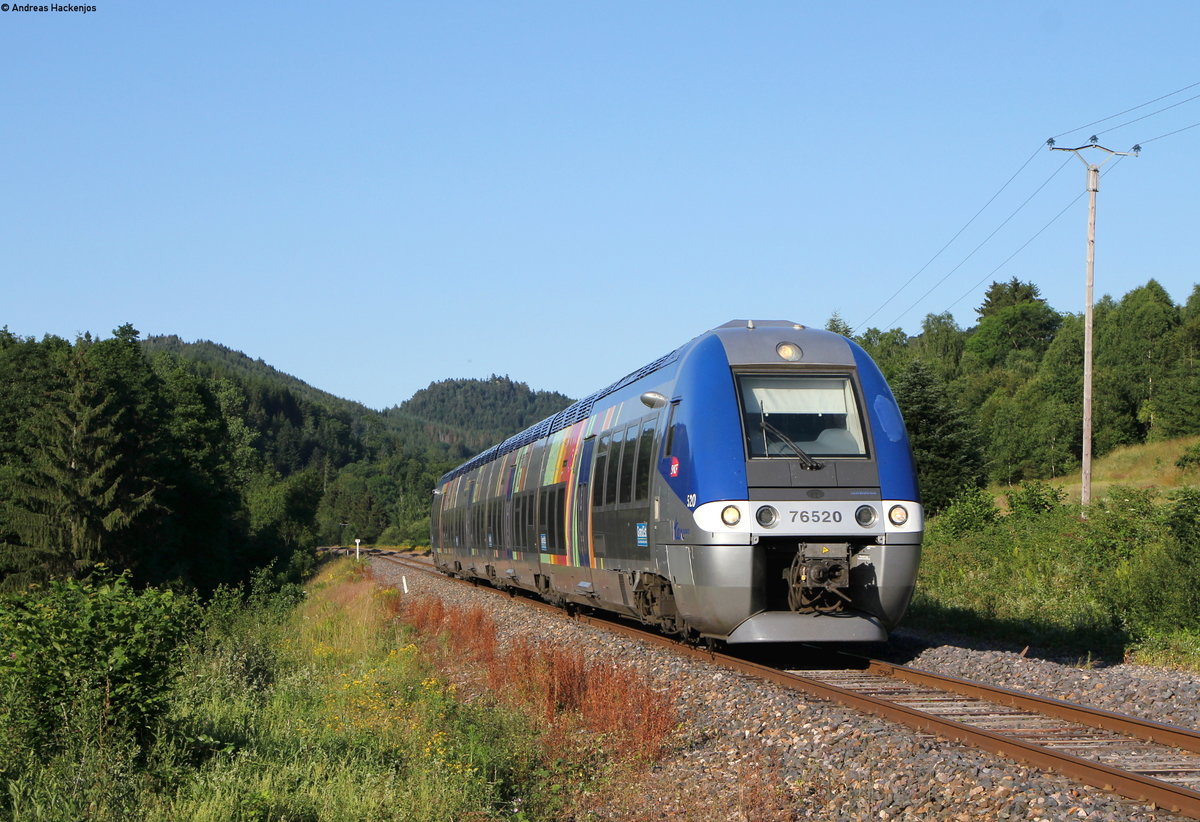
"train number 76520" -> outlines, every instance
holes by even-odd
[[[788,512],[791,517],[791,522],[796,523],[840,523],[842,520],[842,515],[840,511],[798,510],[792,510]]]

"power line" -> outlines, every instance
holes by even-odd
[[[1200,98],[1199,94],[1179,102],[1150,113],[1097,133],[1097,136],[1101,134],[1106,134],[1112,131],[1116,130],[1156,115],[1171,109]]]
[[[1003,261],[972,286],[944,310],[949,311],[971,294],[988,279],[992,277],[1022,251],[1055,223],[1088,192],[1082,191],[1042,227]],[[1103,172],[1101,176],[1106,176],[1124,160],[1123,156],[1117,159],[1109,169]]]
[[[1043,148],[1040,144],[1029,157],[984,204],[928,261],[902,284],[881,304],[850,331],[855,334],[888,306],[941,256],[1009,186],[1025,169]],[[906,315],[931,293],[941,285],[977,252],[1062,170],[1062,165],[1047,180],[972,251],[907,309],[899,315],[898,320]],[[1104,123],[1200,86],[1200,80],[1181,88],[1103,118],[1056,135],[1048,141],[1051,145],[1054,139]],[[1199,94],[1112,127],[1099,133],[1107,133],[1151,117],[1200,98]],[[1143,141],[1139,145],[1167,137],[1200,125],[1196,124]],[[1009,256],[993,273],[1013,258]],[[1059,218],[1055,216],[1042,231]],[[1034,235],[1014,256],[1038,235]]]
[[[1168,98],[1200,85],[1200,80],[1182,88],[1109,116],[1061,133],[1053,136],[1051,139],[1055,139],[1077,131],[1083,130],[1123,115]]]
[[[990,205],[1029,164],[1041,151],[1043,147],[1039,146],[1020,167],[964,225],[916,272],[876,309],[856,326],[851,332],[852,334],[865,325],[884,308],[934,262]]]
[[[945,311],[949,311],[965,298],[971,294],[988,279],[992,277],[1009,262],[1035,240],[1060,218],[1076,203],[1083,197],[1086,192],[1081,192],[1040,229],[1003,261],[977,282],[946,308]]]
[[[896,317],[888,326],[893,326],[935,290],[968,261],[1006,225],[1064,169],[1071,158],[1067,158],[1049,177],[1015,209],[982,241],[955,266],[911,305]]]
[[[1200,122],[1198,122],[1153,138],[1140,141],[1138,145],[1144,145],[1148,143],[1168,137],[1200,126]]]

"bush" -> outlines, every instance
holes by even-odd
[[[991,495],[983,489],[972,487],[965,487],[957,493],[934,522],[942,535],[952,539],[987,529],[999,520],[1000,512]]]
[[[1065,497],[1065,492],[1060,488],[1038,480],[1030,480],[1021,483],[1019,487],[1008,494],[1009,508],[1014,516],[1023,517],[1035,517],[1049,512],[1061,505]]]
[[[1160,641],[1176,631],[1200,632],[1200,548],[1196,541],[1200,533],[1200,489],[1186,488],[1175,492],[1167,504],[1160,505],[1153,490],[1113,487],[1106,498],[1091,508],[1085,536],[1088,557],[1097,588],[1108,602],[1113,614],[1133,637],[1141,641]]]
[[[132,590],[127,574],[104,581],[55,581],[46,588],[0,598],[0,687],[6,699],[0,707],[0,726],[10,745],[44,753],[60,748],[72,737],[123,730],[145,741],[167,707],[169,692],[187,641],[199,623],[199,606],[192,597],[152,588],[139,592]]]
[[[1077,506],[1060,504],[1060,492],[1042,483],[1025,483],[1009,497],[1014,515],[999,519],[988,495],[973,489],[959,495],[948,510],[930,520],[915,598],[909,613],[910,623],[937,629],[949,629],[1026,644],[1040,644],[1119,659],[1132,653],[1200,667],[1200,656],[1194,653],[1200,633],[1200,488],[1182,488],[1163,501],[1154,491],[1117,486],[1087,509],[1087,519],[1080,519]]]
[[[1200,561],[1200,488],[1186,487],[1177,490],[1170,495],[1170,501],[1163,511],[1163,522],[1179,543],[1181,557],[1191,564]]]
[[[1190,470],[1200,466],[1200,443],[1196,443],[1185,450],[1175,462],[1176,467],[1184,471]]]
[[[1110,571],[1130,559],[1147,545],[1160,543],[1166,535],[1156,503],[1154,490],[1113,485],[1106,497],[1092,504],[1087,510],[1087,525],[1083,538],[1083,547],[1090,568],[1104,572]]]

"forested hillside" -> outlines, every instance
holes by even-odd
[[[475,449],[481,449],[556,413],[572,403],[571,399],[557,392],[533,391],[524,383],[514,382],[507,377],[492,376],[486,380],[452,379],[436,382],[414,394],[412,398],[387,413],[389,417],[410,416],[428,423],[438,421],[446,427],[466,432],[481,438]]]
[[[185,343],[171,336],[140,341],[138,332],[126,324],[109,339],[20,338],[3,329],[0,338],[0,587],[15,588],[52,576],[85,575],[99,564],[130,570],[143,582],[180,582],[205,589],[240,578],[268,562],[300,562],[314,546],[353,540],[421,543],[427,540],[430,490],[439,475],[476,451],[519,429],[531,413],[553,413],[571,401],[500,378],[452,381],[484,415],[464,415],[443,383],[422,392],[420,418],[398,407],[384,414],[322,392],[245,355],[210,342]]]
[[[1044,302],[1036,285],[1015,279],[993,283],[976,311],[979,320],[973,328],[960,328],[949,313],[927,315],[920,334],[910,337],[898,328],[887,331],[872,328],[855,337],[877,361],[893,385],[913,438],[926,503],[936,512],[959,486],[993,481],[1007,484],[1068,473],[1078,467],[1081,454],[1083,319],[1078,315],[1061,313]],[[1118,446],[1200,433],[1200,307],[1200,287],[1195,287],[1184,305],[1177,305],[1155,280],[1118,299],[1106,295],[1095,305],[1094,446],[1097,457]],[[826,327],[847,335],[852,331],[836,314]]]
[[[500,377],[436,382],[400,405],[381,412],[329,395],[252,358],[210,342],[185,343],[171,336],[145,340],[128,324],[106,339],[22,338],[0,329],[0,585],[12,588],[52,575],[82,575],[100,563],[133,570],[145,582],[177,581],[207,589],[273,560],[286,563],[319,544],[350,542],[421,543],[427,539],[429,493],[438,476],[467,457],[567,406],[570,398]],[[962,487],[1062,475],[1077,467],[1080,456],[1082,319],[1049,307],[1034,284],[1014,280],[992,284],[977,310],[977,325],[961,329],[950,314],[927,315],[917,336],[871,328],[854,336],[880,364],[895,390],[910,429],[927,509],[936,514]],[[1103,297],[1096,306],[1095,449],[1098,457],[1118,446],[1200,432],[1200,287],[1180,306],[1153,280],[1118,299]],[[827,327],[850,336],[852,330],[835,314]]]

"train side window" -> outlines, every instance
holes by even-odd
[[[555,494],[555,518],[554,539],[556,547],[559,547],[561,551],[565,552],[567,547],[565,532],[565,486],[559,486]]]
[[[547,549],[552,553],[557,552],[559,545],[558,523],[560,515],[557,503],[557,495],[554,488],[548,488],[545,493],[547,504],[546,526],[547,542]]]
[[[548,541],[551,551],[557,552],[559,546],[559,530],[557,525],[560,514],[557,503],[557,496],[554,489],[550,489],[547,494],[549,505],[549,512],[547,518]]]
[[[592,484],[593,488],[592,497],[592,507],[599,507],[604,505],[604,493],[606,477],[606,470],[609,447],[609,435],[605,434],[600,437],[593,473]]]
[[[618,484],[620,460],[624,435],[624,430],[617,430],[612,433],[611,444],[609,454],[609,459],[607,460],[605,501],[605,505],[613,505],[617,503]]]
[[[639,441],[635,482],[635,501],[647,501],[649,497],[650,476],[652,468],[653,444],[655,429],[655,419],[648,419],[642,425]]]
[[[553,538],[552,529],[549,524],[553,521],[552,505],[548,489],[542,489],[539,493],[539,520],[537,540],[541,550],[547,550],[552,549],[552,542]],[[544,536],[545,542],[541,542]]]
[[[630,503],[633,498],[633,482],[636,464],[635,458],[638,441],[638,426],[635,422],[626,429],[622,458],[620,481],[620,503]]]
[[[532,526],[533,509],[532,498],[530,494],[521,494],[521,517],[520,522],[521,536],[519,544],[523,549],[528,549],[530,545]]]
[[[675,455],[674,449],[675,429],[675,420],[680,401],[676,400],[671,403],[668,418],[664,449],[664,456],[671,456]]]

